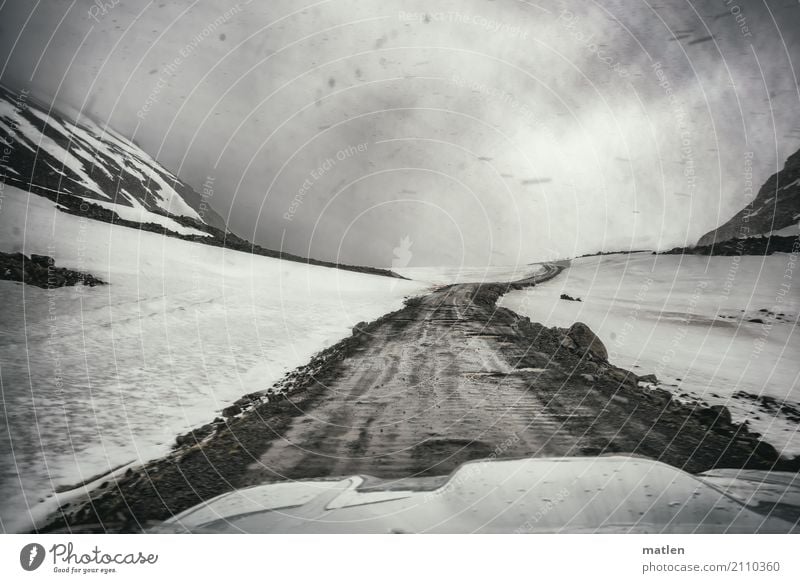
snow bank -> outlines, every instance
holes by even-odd
[[[421,291],[422,284],[250,255],[100,222],[60,212],[51,201],[6,185],[0,209],[0,251],[53,255],[57,266],[87,271],[111,284],[99,287],[46,290],[0,280],[4,306],[0,313],[0,377],[3,394],[2,422],[9,426],[0,430],[0,517],[5,530],[24,528],[29,510],[41,502],[58,486],[74,484],[131,461],[143,461],[166,452],[177,435],[212,419],[217,412],[245,393],[268,388],[288,370],[305,363],[316,352],[350,334],[352,326],[401,307],[403,297]]]
[[[800,438],[797,421],[790,409],[769,412],[756,398],[743,396],[740,392],[774,398],[778,404],[800,411],[800,333],[797,328],[800,305],[800,287],[791,281],[792,269],[797,273],[797,258],[784,254],[762,257],[655,256],[643,253],[580,258],[558,277],[537,287],[509,293],[498,303],[547,326],[567,327],[577,320],[588,324],[607,346],[612,363],[640,374],[655,373],[666,389],[687,399],[728,406],[735,420],[745,420],[786,455],[800,454]],[[581,298],[581,302],[559,300],[562,293]]]
[[[132,207],[104,201],[91,200],[92,203],[113,211],[122,219],[142,223],[153,223],[158,224],[176,233],[184,235],[211,236],[209,233],[193,228],[184,226],[173,219],[159,214],[154,213],[148,210],[139,203],[136,198],[123,189],[120,192],[132,203]]]

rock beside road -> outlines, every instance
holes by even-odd
[[[586,324],[579,322],[575,322],[570,328],[566,330],[562,342],[562,346],[582,353],[586,353],[595,360],[600,361],[608,361],[608,353],[606,348],[603,343]]]

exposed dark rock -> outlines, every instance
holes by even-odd
[[[259,402],[264,398],[264,394],[256,392],[257,393],[250,393],[243,396],[234,402],[234,404],[244,410],[247,407]]]
[[[582,302],[581,298],[574,298],[567,294],[561,294],[560,297],[561,300],[571,301]]]
[[[223,409],[221,413],[223,417],[232,417],[237,415],[242,412],[242,408],[238,405],[233,404]]]
[[[176,439],[176,445],[178,446],[189,445],[197,443],[209,436],[214,432],[215,428],[214,424],[207,424],[185,434],[178,436]]]
[[[608,361],[608,353],[606,348],[602,342],[592,331],[587,325],[581,322],[575,322],[569,329],[566,336],[573,341],[578,351],[587,353],[597,360],[604,361]]]
[[[30,259],[33,262],[43,267],[47,267],[55,264],[55,260],[51,257],[43,255],[31,254]]]
[[[608,368],[607,375],[613,380],[621,385],[633,388],[638,388],[638,377],[633,373],[624,369],[612,366]]]
[[[756,402],[762,411],[772,416],[780,414],[785,417],[790,421],[800,424],[800,403],[783,400],[767,395],[758,395],[742,391],[738,391],[733,394],[733,398],[738,400],[747,399]]]
[[[66,268],[56,267],[53,259],[47,256],[33,254],[30,259],[19,253],[0,253],[0,279],[16,281],[46,289],[68,286],[84,285],[92,287],[106,283],[90,274],[79,272]]]
[[[796,237],[775,236],[771,237],[752,237],[744,239],[735,239],[723,241],[712,245],[689,247],[677,247],[661,254],[696,255],[732,256],[741,255],[756,255],[760,256],[771,255],[776,252],[791,253],[800,249],[800,240]]]
[[[669,391],[662,389],[651,389],[645,393],[652,399],[659,402],[666,404],[672,401],[672,395]]]
[[[699,415],[710,423],[718,423],[724,425],[730,425],[732,422],[731,414],[728,408],[722,405],[713,405],[709,407],[699,410]]]

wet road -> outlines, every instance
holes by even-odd
[[[311,409],[296,417],[290,426],[250,468],[252,481],[333,475],[364,474],[397,477],[446,474],[466,460],[474,458],[561,455],[570,455],[581,438],[565,426],[563,417],[530,388],[532,382],[545,382],[550,373],[546,367],[519,367],[505,360],[499,349],[504,337],[515,334],[507,322],[493,318],[499,308],[473,301],[480,284],[454,284],[422,297],[414,308],[399,311],[368,332],[369,342],[341,363],[338,378],[324,385],[324,392]],[[547,264],[543,272],[531,278],[531,283],[544,281],[559,274],[561,267]],[[579,406],[570,413],[571,417],[592,416],[594,412]]]

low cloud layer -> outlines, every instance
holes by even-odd
[[[390,266],[400,241],[411,241],[409,264],[510,264],[605,249],[666,248],[691,242],[738,211],[759,186],[800,144],[800,98],[793,59],[800,53],[800,5],[791,1],[762,4],[720,0],[689,3],[466,1],[441,2],[332,0],[328,1],[96,3],[82,0],[33,4],[19,0],[5,3],[0,13],[1,81],[14,88],[30,88],[42,101],[111,126],[134,140],[197,188],[212,176],[215,208],[228,217],[233,230],[266,246],[321,258]]]

